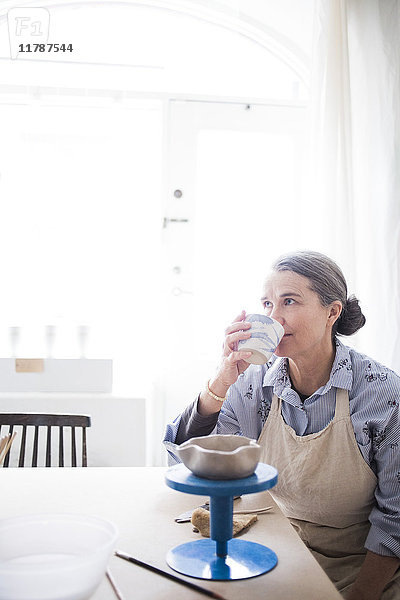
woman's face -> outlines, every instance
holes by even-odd
[[[272,273],[265,282],[262,303],[265,309],[265,313],[280,322],[285,329],[285,333],[274,354],[278,356],[290,358],[294,360],[303,358],[308,360],[320,352],[332,349],[331,333],[333,324],[340,314],[341,308],[341,302],[336,302],[327,307],[322,306],[318,294],[311,289],[311,283],[307,278],[290,271],[281,271]]]

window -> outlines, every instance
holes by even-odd
[[[3,131],[0,140],[0,227],[1,271],[3,284],[0,353],[10,355],[9,326],[21,326],[21,352],[32,357],[45,355],[45,326],[53,324],[58,327],[54,355],[75,356],[79,354],[77,326],[90,325],[88,355],[114,358],[115,392],[139,395],[154,400],[151,420],[154,464],[162,462],[159,440],[166,420],[183,407],[214,366],[220,343],[215,329],[211,345],[205,321],[199,323],[195,315],[211,315],[208,326],[222,329],[237,310],[237,303],[248,304],[259,295],[255,273],[259,274],[270,251],[270,240],[264,237],[263,222],[274,223],[271,198],[279,196],[279,206],[296,214],[300,183],[308,68],[305,49],[310,44],[312,0],[300,4],[293,0],[273,5],[252,3],[204,2],[146,3],[56,3],[43,1],[50,14],[49,42],[68,41],[76,48],[70,56],[25,54],[12,61],[9,57],[5,12],[0,13],[0,59],[1,63],[0,110]],[[226,269],[221,265],[226,237],[220,230],[225,222],[230,231],[229,243],[235,259]],[[191,354],[181,350],[198,339],[200,360],[184,371]],[[274,225],[274,255],[283,235],[288,236],[292,223]],[[245,286],[238,280],[230,287],[238,263],[248,278]],[[243,224],[256,242],[253,253],[242,237]],[[202,237],[212,240],[217,253],[203,248]]]

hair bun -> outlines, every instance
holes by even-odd
[[[344,306],[338,321],[337,332],[340,335],[351,335],[355,333],[364,326],[366,319],[360,308],[358,299],[353,294],[347,300]]]

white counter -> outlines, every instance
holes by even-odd
[[[88,466],[104,467],[113,466],[144,466],[146,462],[146,403],[144,399],[115,396],[110,394],[94,393],[21,393],[0,393],[0,412],[49,412],[89,414],[91,418],[91,426],[87,431],[88,453]]]

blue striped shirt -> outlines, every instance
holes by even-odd
[[[400,557],[400,416],[399,412],[400,390],[400,376],[368,357],[344,345],[337,339],[337,349],[329,381],[302,402],[296,391],[292,388],[287,368],[287,359],[273,356],[267,365],[251,365],[230,388],[219,415],[203,417],[197,413],[197,402],[193,404],[189,437],[213,432],[223,434],[236,434],[257,439],[268,416],[273,394],[282,398],[282,415],[286,423],[300,436],[319,432],[334,418],[336,387],[349,390],[350,414],[356,440],[363,458],[378,478],[375,494],[376,504],[370,515],[371,528],[365,544],[366,548],[378,554]],[[175,441],[181,419],[181,415],[167,427],[165,438],[166,445]],[[209,425],[208,432],[203,430]]]

